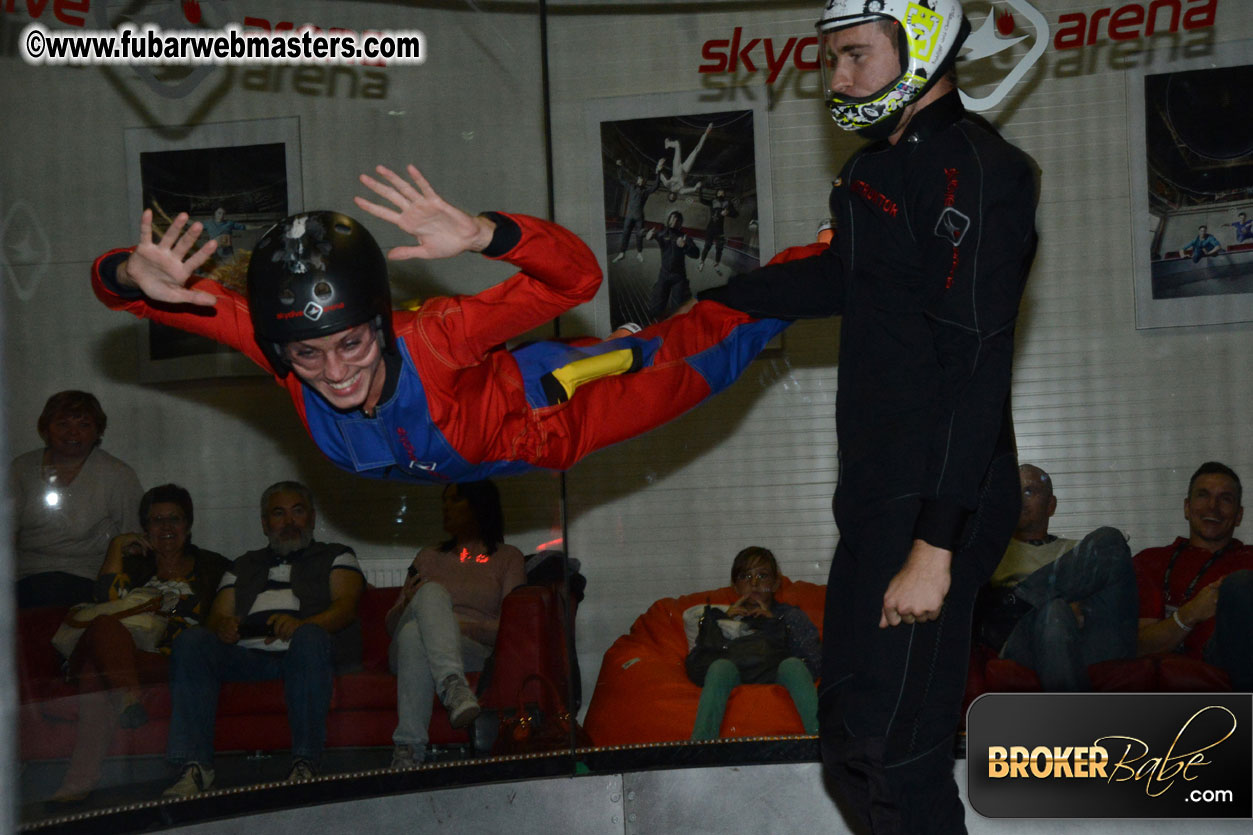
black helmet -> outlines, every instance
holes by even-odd
[[[329,211],[312,211],[289,216],[266,231],[252,252],[247,275],[248,300],[256,341],[279,376],[286,376],[291,367],[282,349],[287,342],[323,337],[369,321],[374,323],[383,350],[390,349],[394,342],[391,320],[391,298],[385,257],[373,237],[361,224],[346,215]]]
[[[673,210],[667,215],[666,224],[667,228],[682,228],[684,220],[683,213],[677,210]],[[676,226],[673,222],[676,218],[678,222]]]

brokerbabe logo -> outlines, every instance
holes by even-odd
[[[992,694],[976,700],[969,711],[967,754],[970,804],[987,817],[1253,818],[1253,761],[1253,736],[1250,732],[1251,694],[1164,694],[1089,693],[1083,694]]]

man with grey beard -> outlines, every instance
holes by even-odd
[[[361,637],[356,608],[365,583],[355,555],[347,545],[317,542],[313,536],[316,514],[310,490],[299,482],[283,481],[266,488],[260,503],[262,529],[268,540],[268,547],[241,555],[224,575],[204,628],[185,630],[174,642],[171,663],[172,712],[166,757],[181,769],[178,781],[163,793],[169,797],[190,797],[208,789],[213,781],[213,738],[219,688],[223,681],[256,681],[282,679],[292,737],[292,765],[289,782],[313,778],[324,746],[333,675],[360,665]]]

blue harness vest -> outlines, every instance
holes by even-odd
[[[403,338],[397,339],[402,366],[394,395],[377,409],[374,417],[368,417],[358,410],[343,412],[335,409],[311,388],[304,388],[305,414],[311,436],[322,451],[337,466],[365,477],[424,483],[440,483],[473,481],[495,476],[520,474],[537,468],[524,462],[496,461],[471,464],[458,454],[432,420],[423,385]]]
[[[307,385],[302,393],[310,435],[324,454],[339,467],[366,477],[422,483],[463,482],[524,473],[541,468],[523,461],[495,460],[472,464],[459,454],[432,420],[424,387],[403,338],[397,338],[397,349],[403,362],[393,397],[377,408],[374,418],[365,416],[361,411],[340,412]],[[535,342],[511,352],[522,375],[528,405],[534,410],[555,404],[543,385],[544,377],[581,359],[628,348],[634,352],[642,369],[652,365],[662,340],[628,336],[580,347],[552,341]],[[705,379],[714,395],[731,384],[768,341],[790,324],[780,319],[761,319],[738,326],[719,343],[686,358],[686,362]]]

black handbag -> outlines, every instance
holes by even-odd
[[[718,624],[719,617],[725,617],[725,612],[707,604],[701,617],[696,641],[685,662],[688,679],[703,687],[709,666],[723,657],[735,664],[740,673],[741,683],[772,683],[776,681],[778,665],[789,656],[787,626],[783,621],[773,618],[751,618],[744,622],[752,628],[746,634],[734,639],[727,639]]]
[[[1034,608],[1031,604],[1015,595],[1014,588],[1003,586],[986,586],[980,590],[976,600],[974,618],[974,629],[976,640],[1000,652],[1020,619]]]

